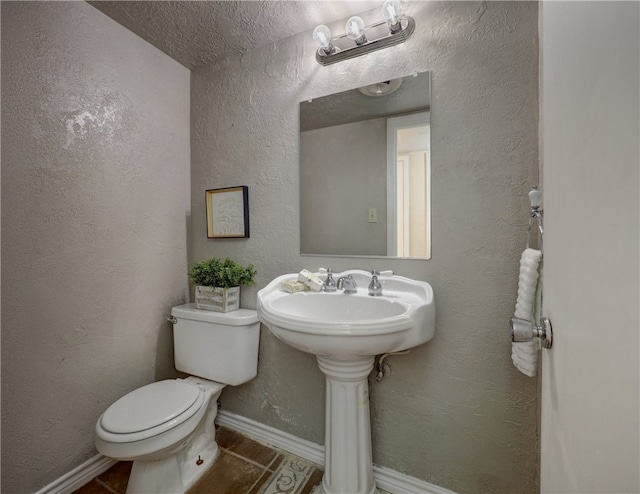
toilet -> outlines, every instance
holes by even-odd
[[[216,460],[219,450],[215,437],[214,421],[218,408],[218,399],[225,385],[238,385],[253,379],[257,373],[257,367],[260,326],[255,310],[243,309],[222,313],[196,309],[192,303],[172,308],[175,368],[190,375],[183,379],[165,380],[146,385],[127,394],[115,402],[101,415],[96,425],[95,447],[102,455],[119,460],[134,460],[126,494],[174,494],[186,492]]]

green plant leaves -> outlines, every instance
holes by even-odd
[[[257,271],[254,265],[250,264],[246,267],[239,264],[229,258],[222,260],[218,258],[211,259],[191,264],[188,274],[194,284],[204,286],[210,286],[228,288],[242,285],[249,286],[255,284],[255,278]]]

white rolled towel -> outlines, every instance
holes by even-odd
[[[535,249],[527,248],[523,252],[521,256],[517,298],[514,317],[527,320],[533,320],[539,273],[539,266],[542,256],[541,251]],[[512,343],[512,360],[515,366],[526,375],[533,378],[537,372],[537,365],[539,349],[539,341],[535,339],[528,342],[517,342]]]

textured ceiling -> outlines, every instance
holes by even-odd
[[[252,49],[313,28],[317,24],[329,23],[381,6],[382,0],[305,0],[301,1],[267,0],[164,1],[88,1],[95,7],[188,68],[192,69],[224,56],[242,53]]]
[[[362,121],[374,118],[388,117],[396,115],[404,115],[420,111],[427,111],[430,107],[430,75],[427,71],[416,75],[410,75],[397,80],[402,82],[400,87],[394,92],[388,94],[384,97],[373,97],[362,94],[359,89],[353,89],[343,92],[329,95],[300,103],[300,130],[304,131]]]

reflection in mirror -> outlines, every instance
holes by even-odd
[[[309,255],[373,257],[381,256],[427,258],[431,257],[430,218],[430,72],[424,72],[355,89],[300,103],[300,182],[301,254]]]

